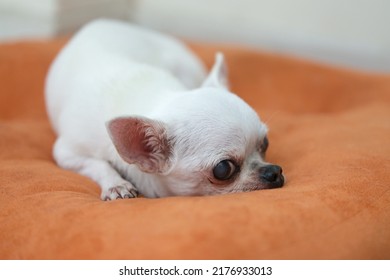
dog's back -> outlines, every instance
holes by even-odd
[[[67,49],[77,49],[77,53],[83,57],[73,58],[76,62],[89,57],[96,59],[103,53],[109,53],[129,58],[137,62],[143,63],[168,70],[178,78],[187,87],[191,89],[197,87],[203,82],[206,75],[203,64],[197,59],[187,47],[175,38],[135,25],[114,20],[104,19],[98,19],[86,25],[74,36],[69,44],[65,47],[63,52],[71,52]],[[75,50],[71,55],[75,55]],[[58,60],[62,59],[59,56]]]
[[[88,112],[95,115],[103,113],[102,111],[92,112],[93,108],[97,109],[102,107],[93,103],[99,101],[107,104],[111,100],[118,106],[123,105],[125,100],[131,99],[131,103],[142,111],[143,100],[149,98],[147,106],[152,107],[152,101],[157,99],[153,96],[147,97],[141,92],[130,92],[134,88],[138,91],[142,91],[141,83],[148,84],[144,91],[149,93],[154,91],[153,86],[159,89],[166,86],[168,90],[182,87],[189,89],[197,87],[202,83],[206,76],[203,64],[179,41],[171,37],[137,26],[114,20],[100,19],[92,22],[83,27],[68,43],[61,51],[53,63],[49,71],[46,83],[46,100],[48,113],[55,130],[59,133],[59,120],[63,111],[67,110],[69,114],[73,114],[67,104],[73,102],[80,106],[88,107]],[[116,92],[116,96],[96,97],[103,92],[105,86],[112,86],[112,80],[125,82],[132,85],[118,85],[116,89],[109,92]],[[142,80],[143,72],[147,72],[157,80],[152,83]],[[121,108],[116,108],[112,110],[120,115]],[[82,114],[87,112],[78,109],[75,113]],[[127,111],[126,114],[132,113],[137,115],[137,111]],[[139,97],[144,99],[137,104]],[[126,88],[126,92],[120,93],[122,89]],[[78,119],[86,119],[83,115]],[[159,86],[158,78],[161,82]]]

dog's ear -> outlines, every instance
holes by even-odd
[[[166,126],[162,123],[157,121],[142,117],[120,117],[112,120],[107,123],[107,129],[116,149],[123,160],[131,164],[137,164],[142,171],[150,173],[165,173],[169,171],[172,164],[172,149],[170,141],[168,139]]]
[[[220,52],[218,52],[215,57],[215,61],[213,66],[209,74],[205,80],[202,85],[202,87],[222,87],[228,89],[229,87],[227,73],[227,67],[224,59],[224,55]]]

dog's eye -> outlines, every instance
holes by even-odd
[[[226,180],[230,179],[235,172],[237,168],[235,164],[231,161],[229,160],[224,160],[220,162],[214,167],[213,172],[214,177],[218,180]]]

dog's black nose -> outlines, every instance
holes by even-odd
[[[260,180],[269,188],[275,188],[282,187],[284,183],[284,177],[282,174],[282,169],[280,166],[276,165],[267,165],[262,167],[261,167],[259,171]]]

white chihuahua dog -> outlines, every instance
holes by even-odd
[[[146,197],[161,197],[177,195],[209,195],[281,187],[284,182],[281,167],[264,162],[264,158],[268,143],[266,125],[262,123],[254,110],[241,99],[228,90],[225,64],[222,53],[218,53],[210,74],[206,76],[203,64],[181,43],[173,38],[123,22],[101,19],[89,23],[76,34],[61,51],[49,70],[46,83],[46,99],[48,114],[58,136],[52,153],[59,166],[75,171],[96,181],[102,189],[101,198],[105,200],[136,197],[139,193]]]

